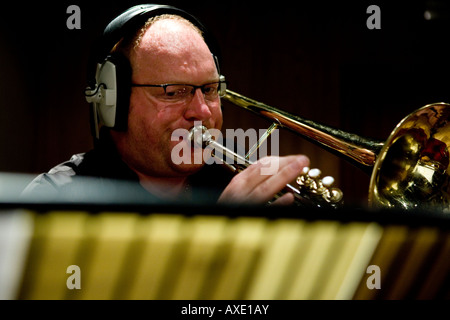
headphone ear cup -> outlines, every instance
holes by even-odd
[[[110,54],[107,59],[112,62],[115,66],[116,92],[115,122],[113,129],[119,131],[126,131],[128,124],[128,116],[130,99],[131,91],[131,84],[132,70],[128,59],[122,54],[118,53]]]
[[[131,95],[131,68],[128,59],[122,55],[117,53],[107,56],[103,63],[99,66],[96,78],[97,83],[97,87],[101,95],[100,100],[96,104],[100,124],[118,131],[125,131],[127,127],[130,93]]]

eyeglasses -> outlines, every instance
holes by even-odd
[[[160,92],[153,95],[164,101],[173,102],[173,103],[185,101],[191,98],[195,93],[197,89],[200,89],[203,94],[206,101],[211,102],[215,100],[220,96],[221,97],[225,95],[226,87],[226,82],[221,80],[220,81],[209,83],[199,86],[187,84],[160,84],[156,85],[148,84],[132,84],[133,87],[148,87],[161,88],[164,90]]]

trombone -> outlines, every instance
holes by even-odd
[[[406,116],[394,129],[385,142],[365,138],[317,123],[246,97],[230,90],[226,89],[226,93],[222,98],[261,117],[271,120],[274,124],[268,131],[276,127],[287,129],[309,140],[342,157],[371,175],[369,188],[368,207],[375,207],[403,209],[432,209],[449,210],[450,190],[449,176],[450,114],[450,104],[444,103],[437,103],[426,105]],[[334,196],[309,197],[309,190],[305,197],[312,200],[319,199],[332,204],[342,203],[342,196],[339,189],[333,188]],[[296,180],[301,188],[301,182],[310,178],[306,172]],[[324,188],[326,194],[330,192],[331,188]]]

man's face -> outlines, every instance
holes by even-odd
[[[162,88],[144,87],[132,87],[128,121],[128,128],[126,132],[111,132],[112,136],[123,159],[134,171],[141,175],[159,177],[176,177],[185,176],[198,170],[202,165],[194,164],[193,148],[188,148],[192,152],[191,163],[176,165],[171,161],[172,149],[179,143],[186,143],[185,138],[178,141],[171,141],[172,133],[177,129],[184,129],[188,130],[193,127],[195,121],[199,121],[208,128],[222,129],[222,116],[219,97],[211,101],[206,101],[200,89],[196,90],[188,99],[174,103],[160,98]],[[194,30],[182,22],[173,20],[161,20],[154,23],[144,35],[138,47],[131,53],[130,62],[133,70],[132,82],[136,84],[184,84],[201,85],[218,81],[219,77],[212,55],[201,36]]]

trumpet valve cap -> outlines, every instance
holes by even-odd
[[[335,180],[334,179],[332,176],[327,176],[322,179],[322,183],[324,187],[328,188],[332,186]]]
[[[316,169],[313,169],[309,170],[308,175],[313,179],[315,179],[319,177],[321,173],[320,169],[314,168]]]

